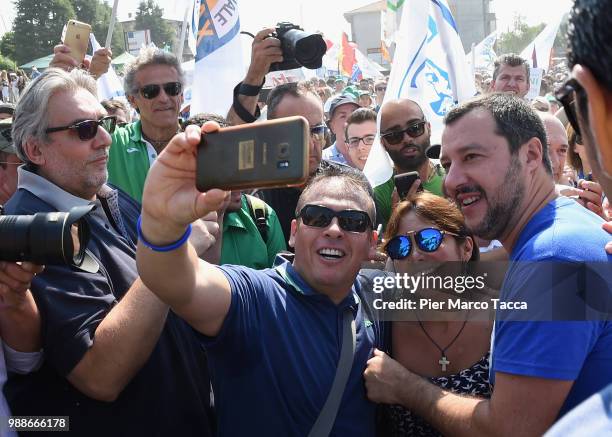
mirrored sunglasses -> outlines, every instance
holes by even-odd
[[[425,228],[418,231],[411,231],[404,235],[398,235],[389,240],[385,247],[385,251],[390,258],[394,260],[400,260],[409,257],[412,251],[413,245],[413,240],[419,249],[424,252],[431,253],[439,249],[443,241],[444,235],[448,234],[457,237],[461,236],[447,231],[443,231],[436,228]]]

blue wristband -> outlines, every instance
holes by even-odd
[[[156,246],[148,242],[144,237],[141,226],[141,216],[139,216],[137,223],[137,231],[138,239],[147,247],[154,251],[161,252],[166,252],[174,250],[178,248],[184,244],[188,239],[191,233],[192,229],[191,223],[188,225],[187,229],[181,238],[175,242],[165,246]]]

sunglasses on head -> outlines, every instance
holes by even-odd
[[[99,126],[102,126],[110,135],[114,132],[116,125],[116,116],[106,116],[98,120],[86,120],[75,123],[71,125],[51,128],[46,129],[45,133],[51,133],[66,130],[73,130],[77,133],[80,140],[84,141],[93,139],[97,134]]]
[[[157,84],[152,84],[143,86],[139,89],[139,93],[146,99],[153,99],[157,97],[160,93],[162,87],[167,95],[173,97],[179,95],[182,91],[182,84],[179,82],[169,82],[161,85]]]
[[[446,231],[444,231],[434,228],[425,228],[418,231],[411,231],[404,235],[398,235],[389,240],[385,247],[385,251],[390,258],[394,260],[399,260],[407,258],[411,254],[413,246],[413,239],[419,249],[424,252],[430,253],[435,252],[441,245],[445,234],[459,237],[460,235]]]
[[[579,138],[581,137],[581,133],[576,111],[576,95],[579,93],[584,93],[584,91],[580,84],[575,79],[571,78],[562,85],[560,89],[555,92],[555,98],[561,102],[568,120]]]
[[[412,124],[405,129],[404,130],[389,132],[381,135],[381,138],[384,138],[387,143],[391,145],[396,145],[403,141],[405,133],[406,134],[413,138],[416,138],[420,136],[424,133],[425,129],[426,121],[419,121],[413,124]]]
[[[338,223],[341,229],[348,232],[356,232],[361,233],[365,232],[368,228],[372,229],[372,223],[370,217],[366,212],[357,210],[349,210],[335,211],[326,207],[318,205],[305,205],[297,216],[306,226],[321,228],[325,228],[329,226],[335,216],[338,218]]]

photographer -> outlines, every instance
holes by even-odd
[[[26,164],[19,168],[19,182],[17,191],[6,205],[6,214],[19,215],[68,210],[75,206],[96,205],[95,209],[85,218],[91,232],[86,254],[94,261],[88,266],[49,266],[32,280],[31,290],[40,314],[42,339],[45,360],[40,370],[25,376],[10,376],[5,392],[14,415],[69,416],[69,429],[77,435],[210,435],[210,411],[209,382],[206,358],[191,330],[146,288],[138,278],[135,261],[136,225],[140,205],[122,191],[117,191],[106,185],[108,153],[116,119],[107,115],[95,96],[95,80],[79,69],[70,73],[50,67],[25,92],[16,108],[13,126],[13,138],[18,154]]]

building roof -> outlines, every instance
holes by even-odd
[[[348,12],[344,13],[345,18],[349,18],[347,16],[363,13],[373,12],[377,12],[385,10],[385,6],[386,0],[380,0],[353,10]]]

